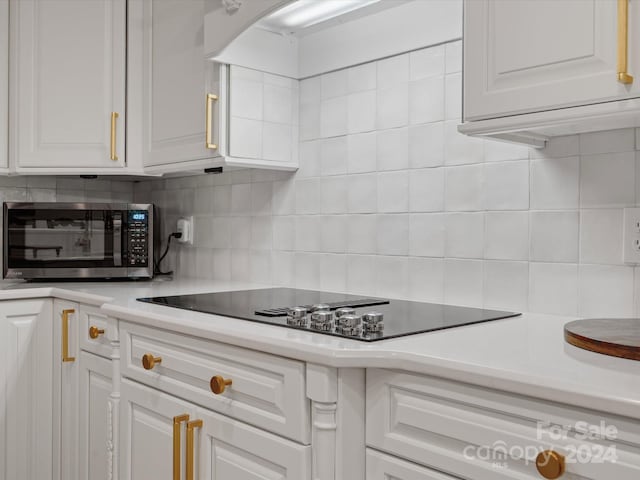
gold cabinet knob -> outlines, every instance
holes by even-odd
[[[212,392],[217,395],[224,393],[226,387],[232,385],[232,379],[225,379],[221,376],[217,375],[212,377],[210,381],[210,387]]]
[[[560,478],[565,473],[565,458],[563,455],[552,450],[546,450],[539,453],[536,458],[536,467],[541,476],[547,479],[552,480]]]
[[[143,355],[142,360],[142,364],[144,369],[146,370],[150,370],[154,368],[156,364],[160,364],[162,362],[162,358],[160,357],[154,357],[152,353],[148,353]]]
[[[89,335],[91,339],[96,339],[101,335],[105,333],[105,329],[99,329],[99,328],[95,326],[91,326],[89,330]]]

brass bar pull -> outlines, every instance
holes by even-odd
[[[218,100],[218,96],[214,94],[208,93],[206,96],[206,117],[205,122],[206,126],[205,128],[206,144],[206,148],[215,150],[219,147],[213,142],[212,126],[213,118],[212,120],[213,108],[213,102]]]
[[[105,333],[105,330],[94,326],[91,326],[89,330],[89,335],[91,339],[96,339],[101,335]]]
[[[114,161],[118,161],[119,160],[118,156],[116,152],[116,121],[119,116],[118,112],[111,112],[111,127],[110,150],[110,159]]]
[[[75,309],[66,309],[62,311],[62,362],[74,362],[76,357],[69,357],[69,315],[75,313]]]
[[[628,16],[629,0],[618,0],[618,81],[623,84],[631,84],[633,81],[633,76],[628,74]]]
[[[181,480],[181,426],[182,422],[188,422],[190,417],[186,414],[180,415],[173,418],[173,480]]]
[[[187,451],[186,480],[194,480],[194,455],[194,429],[203,427],[203,420],[195,420],[187,423],[187,442],[186,447]]]

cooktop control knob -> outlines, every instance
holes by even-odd
[[[316,304],[312,306],[310,311],[313,313],[314,312],[325,311],[329,311],[331,310],[329,305],[325,304]]]
[[[311,317],[310,328],[313,329],[323,331],[330,331],[332,327],[333,317],[333,313],[329,311],[319,311],[311,313]]]
[[[355,309],[347,307],[342,307],[344,308],[338,308],[335,312],[335,318],[339,318],[345,315],[355,315],[356,313]]]
[[[337,319],[338,324],[336,328],[337,332],[347,336],[357,336],[361,334],[361,329],[362,317],[358,315],[344,315]]]
[[[384,328],[384,322],[383,324],[384,316],[382,313],[376,312],[365,313],[362,317],[363,323],[363,327],[366,332],[381,332]]]
[[[287,324],[293,326],[306,326],[307,322],[307,309],[303,307],[293,307],[287,310]]]

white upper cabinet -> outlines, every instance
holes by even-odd
[[[11,80],[10,85],[10,157],[17,172],[40,173],[70,171],[84,173],[108,172],[125,166],[125,70],[126,48],[126,0],[11,0],[10,5]]]
[[[591,131],[638,126],[640,107],[640,9],[636,3],[601,0],[523,0],[515,2],[508,0],[464,0],[464,124],[459,127],[460,132],[543,146],[547,137]]]
[[[618,2],[597,0],[523,0],[516,2],[508,0],[473,0],[465,2],[465,84],[464,119],[470,120],[547,110],[640,96],[639,77],[633,83],[623,84],[618,79]],[[628,67],[630,74],[640,75],[640,48],[635,45],[640,38],[640,16],[637,8],[630,8]]]
[[[8,0],[0,0],[0,173],[8,168],[8,139],[7,137],[8,131],[8,65],[9,61],[8,56],[9,51],[8,49],[9,33],[8,35],[9,19]]]
[[[218,123],[214,117],[213,108],[217,109],[216,100],[207,96],[212,93],[219,97],[217,82],[219,75],[219,67],[205,59],[203,47],[203,19],[205,11],[205,0],[144,0],[130,3],[129,74],[129,107],[130,123],[128,152],[132,155],[142,155],[144,167],[155,167],[159,171],[166,170],[163,165],[172,165],[171,169],[180,169],[183,162],[220,157],[220,148],[212,148],[212,143],[218,147],[220,142],[206,142],[207,126],[210,134]],[[136,144],[141,151],[135,152]]]

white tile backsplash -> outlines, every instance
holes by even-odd
[[[299,86],[299,170],[291,175],[258,170],[226,172],[222,175],[155,180],[132,189],[128,182],[94,182],[77,179],[0,178],[0,191],[4,198],[47,198],[85,200],[92,194],[105,196],[122,195],[164,206],[164,216],[171,225],[179,215],[197,214],[195,247],[177,246],[164,267],[181,274],[260,281],[282,285],[512,310],[587,316],[640,314],[640,268],[622,264],[622,207],[640,205],[640,168],[636,168],[636,129],[552,138],[544,150],[459,135],[462,44],[458,41],[303,80]],[[270,99],[263,98],[261,123],[286,124],[289,103],[277,89],[290,87],[281,77],[272,79],[265,75],[261,81]],[[249,151],[268,148],[261,140],[243,137],[241,148]],[[259,116],[255,105],[246,105],[248,116]],[[252,75],[242,76],[245,82],[261,82]]]

